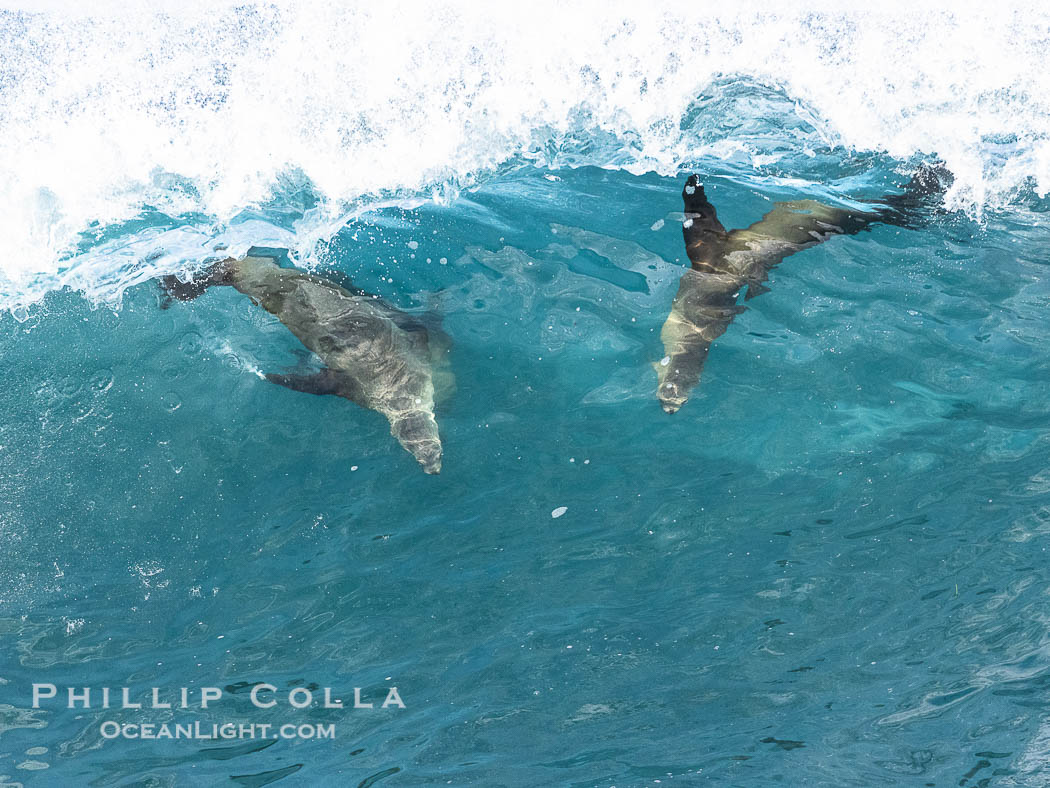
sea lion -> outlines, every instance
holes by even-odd
[[[273,258],[248,256],[240,259],[229,258],[213,265],[204,277],[185,283],[172,276],[165,277],[161,284],[170,297],[181,300],[194,299],[211,286],[230,285],[275,316],[326,365],[314,374],[265,374],[267,380],[304,393],[337,395],[385,415],[391,424],[391,433],[419,462],[428,475],[441,472],[442,446],[434,413],[436,360],[439,366],[443,349],[423,324],[369,293],[344,287],[328,279],[293,268],[281,267]]]
[[[762,219],[746,228],[726,232],[697,175],[689,176],[683,190],[684,213],[683,236],[691,267],[683,276],[661,333],[665,357],[655,365],[658,376],[657,396],[665,412],[673,414],[687,401],[690,392],[698,383],[711,345],[746,307],[737,304],[739,293],[747,287],[746,301],[769,290],[765,283],[771,270],[786,257],[840,235],[853,235],[878,222],[912,226],[914,212],[924,204],[925,197],[945,189],[952,176],[940,166],[924,166],[917,171],[902,193],[885,198],[882,208],[866,211],[834,207],[809,199],[778,203]]]

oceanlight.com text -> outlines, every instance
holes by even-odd
[[[278,725],[267,723],[223,723],[203,724],[199,722],[181,723],[119,723],[115,721],[106,721],[100,724],[100,733],[104,739],[152,740],[177,739],[210,740],[281,739],[335,739],[335,724],[315,724],[307,723]]]

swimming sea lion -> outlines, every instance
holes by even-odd
[[[684,209],[683,234],[691,269],[684,274],[661,333],[665,357],[655,366],[658,374],[658,398],[666,413],[677,413],[699,381],[712,342],[724,333],[735,316],[747,308],[736,303],[740,292],[747,287],[746,301],[769,290],[766,283],[770,271],[786,257],[816,245],[836,235],[853,235],[878,222],[909,226],[912,212],[922,206],[924,197],[944,189],[952,176],[940,167],[921,167],[902,194],[887,197],[881,210],[864,211],[834,207],[810,199],[778,203],[762,219],[746,228],[725,231],[696,174],[688,177],[683,192]]]
[[[305,393],[338,395],[387,416],[393,436],[419,461],[426,473],[435,474],[441,470],[442,447],[433,410],[435,393],[434,350],[431,334],[422,324],[369,293],[345,288],[327,279],[297,269],[280,267],[273,259],[251,255],[240,259],[227,259],[214,265],[204,278],[185,283],[170,275],[161,282],[169,296],[183,301],[195,298],[212,285],[231,285],[278,318],[309,349],[327,365],[322,371],[310,375],[266,374],[267,380]]]

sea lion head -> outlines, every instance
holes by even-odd
[[[687,322],[679,319],[669,319],[664,329],[664,337],[668,354],[653,365],[657,373],[658,381],[657,397],[664,411],[669,414],[674,414],[688,401],[691,391],[698,386],[710,344],[696,328]]]
[[[391,432],[404,448],[412,454],[422,466],[424,471],[429,474],[439,474],[441,469],[442,449],[436,421],[432,413],[426,410],[409,410],[401,413],[391,420]]]
[[[656,365],[658,374],[658,387],[657,396],[664,411],[669,414],[675,414],[687,401],[691,390],[699,384],[700,372],[699,367],[692,363],[692,359],[679,357],[670,359],[666,358]],[[687,366],[672,366],[678,362],[685,362]]]
[[[669,382],[661,385],[658,391],[658,397],[665,412],[669,414],[674,414],[684,405],[688,398],[675,383]]]
[[[427,441],[419,445],[412,453],[421,464],[425,473],[435,475],[440,473],[442,464],[442,448],[439,441]]]

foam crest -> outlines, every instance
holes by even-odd
[[[721,162],[817,180],[813,160],[835,178],[851,150],[882,152],[902,163],[920,156],[941,156],[957,176],[948,204],[974,212],[1003,206],[1023,191],[1050,191],[1050,79],[1044,65],[1050,13],[1037,4],[962,12],[923,10],[891,3],[864,10],[689,9],[674,5],[534,3],[527,12],[501,4],[393,3],[347,4],[324,0],[306,3],[163,3],[146,12],[137,4],[46,4],[43,11],[0,11],[0,232],[8,249],[0,263],[0,307],[22,306],[65,284],[98,299],[116,299],[125,287],[157,273],[201,263],[222,243],[232,248],[267,241],[309,254],[315,243],[337,231],[347,216],[382,201],[444,199],[517,162],[563,167],[587,164],[672,175],[701,163]]]

